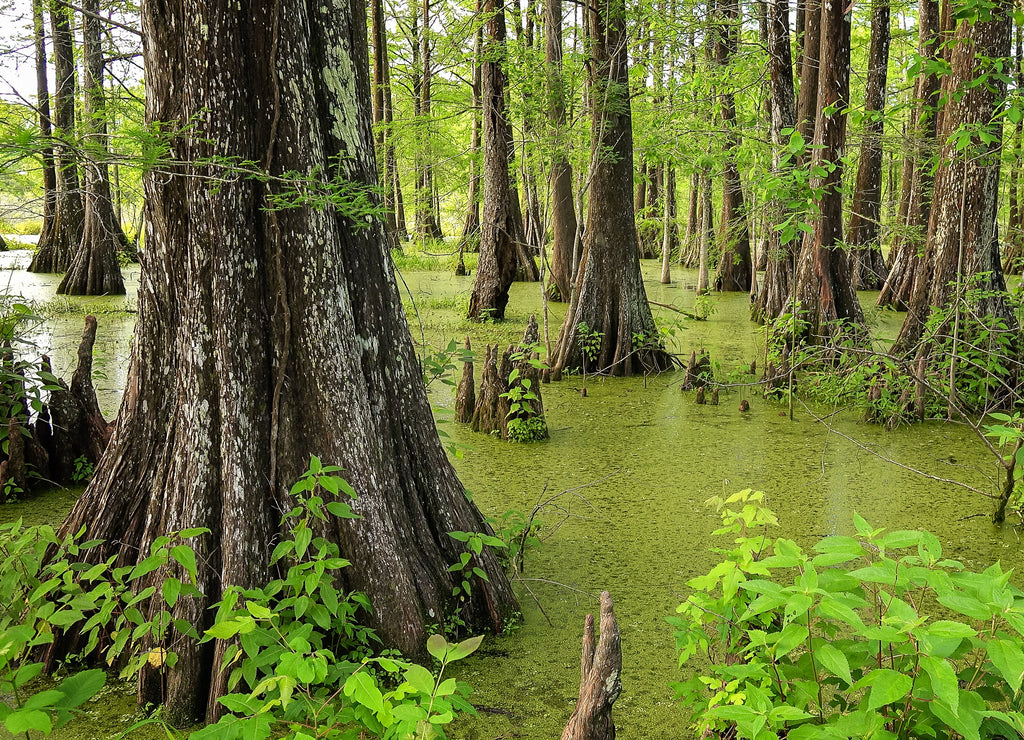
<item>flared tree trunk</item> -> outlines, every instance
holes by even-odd
[[[84,0],[82,17],[84,110],[82,130],[85,154],[85,206],[82,238],[66,274],[56,289],[57,294],[74,295],[122,295],[126,292],[118,260],[118,252],[127,245],[127,239],[117,218],[112,198],[108,167],[106,108],[103,80],[104,63],[101,42],[101,23],[98,0]]]
[[[127,384],[113,437],[88,489],[74,507],[63,529],[107,541],[92,556],[131,565],[145,555],[155,537],[184,528],[205,527],[211,532],[194,540],[202,598],[178,599],[171,613],[203,632],[226,585],[253,586],[266,582],[281,512],[290,508],[289,488],[314,456],[340,467],[360,497],[352,504],[361,519],[324,522],[317,533],[334,541],[353,566],[342,571],[340,586],[364,592],[374,606],[370,621],[385,644],[422,657],[429,627],[455,613],[452,575],[445,571],[463,549],[447,532],[486,530],[481,514],[467,498],[437,438],[380,223],[333,209],[330,201],[268,210],[286,188],[277,181],[301,172],[347,188],[372,188],[374,178],[365,3],[253,0],[244,13],[213,4],[163,0],[143,2],[148,122],[172,133],[166,157],[144,177],[151,216],[139,293],[139,311]],[[142,699],[166,702],[164,718],[177,723],[218,713],[217,697],[225,691],[224,641],[201,644],[176,636],[177,665],[141,675]],[[499,562],[486,550],[479,561],[489,580],[476,580],[459,614],[470,630],[500,628],[516,605]],[[224,157],[260,163],[269,177],[237,177],[208,164]],[[152,573],[157,588],[172,572]]]
[[[571,294],[573,272],[572,255],[578,225],[573,196],[573,171],[567,155],[565,95],[562,74],[562,0],[545,0],[545,56],[548,98],[548,117],[552,141],[551,164],[549,179],[551,194],[551,213],[553,241],[551,259],[551,278],[557,289],[549,291],[549,297],[562,301],[568,301]]]
[[[1007,0],[999,1],[985,20],[976,16],[958,21],[949,58],[951,72],[942,78],[941,96],[947,100],[938,128],[938,140],[944,142],[936,172],[926,249],[915,276],[907,314],[896,341],[895,351],[912,354],[930,315],[936,310],[948,310],[954,302],[962,301],[964,287],[973,276],[978,276],[971,286],[985,296],[974,307],[981,315],[1004,320],[1008,329],[1016,331],[1017,323],[1009,303],[999,257],[998,224],[999,176],[1002,141],[1002,119],[996,116],[1004,104],[1007,83],[1001,75],[992,74],[994,64],[1000,64],[1010,53],[1013,5]],[[987,85],[972,85],[982,71],[991,74]],[[957,130],[978,132],[968,138],[951,136]]]
[[[890,15],[889,0],[874,0],[872,6],[871,35],[864,111],[866,120],[862,134],[862,141],[849,225],[848,242],[851,246],[851,266],[855,290],[879,290],[887,276],[887,268],[881,251],[880,236],[882,174],[882,139],[890,39]]]
[[[556,372],[573,371],[584,367],[584,353],[580,330],[581,324],[599,336],[599,348],[585,360],[588,371],[625,375],[669,369],[672,359],[658,346],[656,329],[641,276],[633,201],[633,142],[626,37],[625,0],[600,0],[590,13],[593,81],[591,87],[592,172],[580,273],[559,337],[553,367]]]
[[[32,272],[61,273],[67,270],[82,240],[84,210],[74,141],[75,124],[76,87],[73,39],[71,28],[71,8],[54,3],[50,5],[51,33],[53,48],[55,81],[53,134],[55,143],[56,187],[51,227],[39,240],[36,252],[28,269]]]
[[[735,98],[731,88],[731,81],[723,80],[724,91],[719,94],[721,117],[726,133],[726,142],[723,157],[723,186],[722,209],[719,227],[720,258],[715,282],[717,290],[750,292],[752,269],[748,222],[741,180],[736,155],[741,140],[737,128]],[[716,30],[714,54],[721,75],[725,76],[737,49],[740,17],[738,0],[716,0],[718,23]]]
[[[822,2],[820,13],[821,59],[812,164],[812,169],[825,174],[812,177],[811,185],[816,193],[817,216],[811,233],[806,234],[799,256],[791,300],[799,304],[797,310],[806,327],[796,341],[833,347],[850,337],[857,341],[864,339],[866,329],[862,310],[852,284],[848,254],[842,247],[842,160],[846,131],[846,108],[848,104],[851,23],[842,3]],[[812,20],[808,14],[807,25],[811,28]]]
[[[527,249],[518,197],[509,173],[512,150],[512,138],[505,102],[506,79],[503,67],[506,57],[506,27],[504,9],[493,0],[484,0],[484,12],[488,15],[487,36],[481,72],[482,86],[484,157],[484,180],[483,219],[481,225],[480,256],[468,314],[471,319],[503,319],[511,285],[521,269],[529,280],[538,280],[537,268]]]
[[[794,129],[796,116],[789,28],[789,0],[769,0],[767,11],[767,42],[770,92],[769,96],[773,170],[778,174],[791,165],[786,150],[790,138],[782,132]],[[782,232],[774,227],[785,222],[787,214],[783,197],[775,196],[767,204],[769,216],[764,278],[752,310],[752,317],[759,322],[776,318],[785,313],[795,271],[795,263],[798,241],[790,234],[784,241]]]
[[[933,181],[933,158],[937,144],[938,98],[940,79],[937,73],[920,74],[914,88],[917,104],[913,120],[909,126],[911,147],[904,157],[901,178],[900,209],[890,249],[889,271],[877,300],[877,305],[904,310],[909,302],[915,277],[925,245],[930,217]],[[940,40],[940,10],[938,0],[918,0],[919,56],[932,66],[941,59]]]

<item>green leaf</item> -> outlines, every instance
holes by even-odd
[[[105,685],[106,673],[99,669],[88,669],[75,674],[63,680],[57,689],[65,696],[62,700],[55,703],[56,707],[60,709],[71,709],[80,705],[97,694]]]
[[[924,654],[920,659],[920,664],[931,680],[932,691],[938,699],[945,702],[951,709],[954,714],[958,714],[959,696],[958,680],[953,668],[948,661]]]
[[[965,615],[974,619],[985,620],[991,619],[992,613],[990,607],[975,598],[963,594],[953,593],[939,596],[937,600],[941,604],[952,610]]]
[[[843,680],[848,685],[853,685],[853,680],[851,674],[848,660],[846,655],[834,646],[828,643],[823,643],[815,648],[815,655],[822,665],[833,674]]]
[[[181,565],[195,581],[197,573],[195,551],[187,545],[180,545],[171,548],[171,557]]]
[[[808,633],[807,628],[801,624],[795,623],[791,623],[783,629],[775,646],[775,655],[776,659],[783,657],[806,640]]]
[[[373,678],[364,671],[357,671],[348,677],[344,686],[344,693],[351,698],[376,713],[380,713],[384,710],[383,697]]]
[[[912,687],[913,681],[910,676],[891,669],[876,669],[858,683],[858,687],[868,685],[872,687],[868,698],[867,709],[873,710],[896,701],[905,697]]]
[[[447,658],[450,647],[446,639],[441,634],[434,634],[429,637],[427,641],[427,648],[429,653],[438,660],[444,662]]]
[[[181,588],[181,582],[176,578],[171,577],[165,580],[162,586],[162,595],[165,602],[169,607],[174,607],[180,594]]]
[[[988,656],[999,672],[1015,693],[1019,692],[1024,676],[1024,655],[1019,642],[1015,641],[999,639],[992,639],[987,643]]]
[[[435,685],[435,681],[434,677],[429,670],[424,667],[417,664],[412,664],[406,670],[404,675],[406,680],[421,694],[428,697],[432,695]]]
[[[13,734],[25,733],[31,730],[42,732],[48,735],[52,729],[52,723],[49,715],[39,710],[23,710],[19,711],[15,711],[6,718],[5,723],[7,730]]]
[[[484,639],[484,635],[479,635],[465,640],[457,644],[448,654],[448,661],[450,662],[463,659],[477,650]]]

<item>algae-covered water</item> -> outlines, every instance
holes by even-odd
[[[696,406],[690,393],[680,392],[681,372],[645,378],[587,380],[588,396],[581,397],[579,376],[542,387],[551,440],[531,445],[506,443],[447,421],[443,427],[463,452],[452,462],[484,513],[497,518],[506,510],[530,511],[540,501],[555,498],[539,515],[543,546],[526,554],[525,582],[518,586],[524,624],[511,636],[487,639],[479,654],[456,667],[456,674],[474,687],[474,702],[483,708],[479,717],[459,721],[450,736],[470,739],[557,737],[571,712],[578,688],[579,644],[585,613],[597,610],[597,593],[611,591],[622,634],[624,692],[613,709],[619,738],[690,738],[686,718],[673,700],[669,683],[680,679],[671,628],[664,620],[685,596],[687,580],[710,569],[716,516],[703,502],[710,496],[749,487],[766,491],[783,527],[778,532],[805,544],[827,534],[852,532],[852,512],[892,528],[928,528],[941,538],[948,554],[980,569],[998,558],[1011,567],[1019,562],[1018,530],[990,524],[988,499],[898,466],[909,466],[938,477],[959,480],[984,490],[994,490],[994,463],[970,432],[952,424],[926,424],[887,432],[841,409],[797,406],[791,421],[785,406],[763,400],[755,390],[740,388],[724,394],[720,406]],[[468,324],[463,318],[473,280],[436,272],[405,273],[413,337],[435,348],[471,332],[478,350],[487,340],[507,343],[520,336],[530,313],[541,311],[539,287],[514,285],[508,321],[497,325]],[[706,347],[724,375],[748,363],[763,352],[762,330],[749,322],[747,296],[714,296],[710,319],[695,323],[668,309],[654,309],[660,323],[673,326],[672,348],[679,353]],[[104,409],[115,409],[134,316],[115,310],[100,318],[102,389]],[[670,287],[657,284],[658,265],[644,264],[650,299],[692,311],[694,274],[684,271]],[[69,494],[55,494],[7,508],[0,516],[53,521],[71,506]],[[54,351],[76,345],[82,315],[73,311],[48,319],[42,333]],[[454,390],[437,382],[430,389],[440,420],[449,419]],[[98,737],[110,734],[99,703],[95,721],[64,737]],[[879,313],[872,318],[877,334],[892,335],[902,317]],[[10,281],[36,299],[48,298],[45,283],[22,284],[23,272]],[[553,342],[565,307],[551,304],[550,328]],[[124,700],[112,707],[106,719],[123,728]],[[750,401],[749,413],[738,412],[740,399]],[[828,415],[833,429],[815,420]]]

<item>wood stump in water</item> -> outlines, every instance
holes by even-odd
[[[587,615],[582,643],[581,678],[578,702],[561,736],[562,740],[614,740],[615,730],[611,713],[612,705],[621,692],[621,674],[622,662],[620,634],[614,614],[612,600],[609,593],[605,591],[601,593],[600,636],[595,645],[594,622],[593,615]]]
[[[691,351],[691,356],[687,365],[682,390],[694,390],[700,388],[706,387],[711,384],[714,380],[713,372],[708,354],[704,353],[698,358],[695,351]]]
[[[49,484],[65,485],[72,482],[79,458],[91,465],[98,463],[114,427],[104,419],[100,411],[91,375],[97,324],[95,317],[90,315],[85,318],[85,327],[78,351],[78,360],[70,387],[63,380],[53,378],[48,357],[44,355],[39,364],[38,375],[49,390],[49,398],[44,402],[38,388],[29,390],[24,379],[27,364],[16,362],[9,348],[3,350],[3,395],[8,417],[6,423],[10,440],[7,454],[0,456],[0,491],[10,483],[27,493],[33,480],[42,480]]]
[[[464,347],[466,358],[464,364],[462,376],[458,385],[455,403],[455,421],[463,423],[471,423],[476,403],[474,371],[474,364],[472,360],[470,339],[466,335]]]
[[[519,346],[511,345],[499,356],[497,345],[487,345],[479,392],[470,422],[474,431],[500,435],[503,439],[517,441],[532,441],[548,438],[540,387],[541,379],[539,356],[536,347],[539,341],[539,330],[535,317],[532,316]],[[456,419],[469,411],[460,407],[460,400],[472,393],[473,376],[471,365],[467,375],[465,370],[457,392],[456,405]]]

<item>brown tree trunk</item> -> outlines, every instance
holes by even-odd
[[[662,266],[660,283],[665,284],[671,283],[671,264],[673,253],[677,246],[677,233],[675,223],[676,191],[675,169],[669,164],[665,164],[664,169],[665,188],[662,195],[663,207],[661,236],[662,240]]]
[[[937,129],[940,77],[935,73],[921,73],[915,83],[915,98],[918,102],[912,123],[909,127],[911,146],[904,159],[901,180],[900,211],[890,251],[889,272],[877,300],[877,305],[905,309],[909,302],[915,277],[925,245],[930,215],[933,181],[933,158],[937,144]],[[918,7],[919,41],[919,54],[924,64],[933,64],[941,59],[942,54],[939,43],[940,29],[939,0],[919,0]]]
[[[742,186],[736,156],[740,143],[740,138],[737,128],[735,98],[729,82],[724,82],[725,90],[719,94],[721,117],[726,133],[723,168],[723,194],[719,233],[720,258],[715,282],[717,290],[749,292],[751,288],[752,271],[748,222]],[[740,16],[738,0],[716,0],[718,23],[715,33],[715,62],[721,68],[728,68],[737,50]]]
[[[888,274],[879,240],[881,211],[882,169],[882,139],[890,39],[890,15],[889,0],[874,0],[872,5],[871,36],[864,111],[866,120],[862,134],[862,143],[850,217],[848,242],[851,246],[851,266],[855,290],[879,290]]]
[[[615,729],[611,713],[613,703],[622,691],[621,680],[622,662],[620,633],[613,611],[613,605],[609,592],[601,592],[600,637],[595,640],[593,615],[587,614],[582,642],[580,691],[577,704],[561,736],[561,740],[615,740]]]
[[[591,103],[591,180],[580,273],[560,334],[553,365],[555,373],[583,368],[584,356],[579,331],[581,323],[600,336],[600,346],[595,356],[585,359],[588,370],[621,375],[664,370],[671,366],[671,359],[657,344],[657,332],[647,299],[640,270],[633,199],[633,142],[626,40],[625,0],[601,0],[590,12],[592,62]]]
[[[799,303],[798,311],[806,326],[798,341],[835,347],[847,336],[859,342],[865,335],[864,316],[851,280],[848,254],[842,247],[842,157],[846,135],[846,108],[848,104],[851,24],[846,9],[841,3],[823,2],[820,11],[820,57],[822,61],[818,91],[812,169],[825,174],[813,176],[810,184],[816,193],[817,214],[812,232],[806,235],[798,258],[792,299]],[[808,30],[812,25],[812,18],[808,15]]]
[[[389,57],[383,0],[371,0],[371,34],[373,50],[373,117],[377,162],[380,169],[386,232],[393,248],[399,248],[406,237],[404,221],[404,213],[399,220],[398,209],[401,195],[392,130],[393,120]]]
[[[537,280],[536,266],[528,253],[518,198],[509,173],[509,167],[512,156],[512,137],[507,115],[505,93],[506,79],[503,67],[506,57],[506,30],[504,10],[493,0],[484,0],[484,12],[487,16],[487,36],[481,72],[482,86],[484,156],[484,192],[479,261],[468,313],[470,319],[503,319],[508,301],[509,288],[521,269],[530,280]]]
[[[418,136],[416,162],[415,208],[416,234],[420,239],[439,239],[443,238],[434,195],[434,155],[432,141],[433,136],[432,109],[431,25],[430,0],[422,0],[417,4],[414,0],[412,9],[413,19],[413,62],[415,79],[414,86],[414,114],[418,122]]]
[[[481,72],[483,61],[483,23],[477,26],[474,45],[473,77],[471,86],[472,102],[471,138],[469,153],[469,181],[467,199],[467,209],[462,231],[460,249],[465,249],[470,243],[478,240],[480,232],[480,175],[478,171],[478,162],[481,151],[481,127],[482,85]],[[482,8],[480,0],[477,0],[477,13],[481,14]]]
[[[42,224],[37,244],[50,242],[57,194],[57,182],[53,148],[51,143],[52,131],[47,69],[45,25],[45,14],[42,0],[33,0],[33,16],[37,93],[37,105],[40,133],[44,143],[41,151],[44,198]]]
[[[72,10],[68,7],[55,3],[50,5],[51,30],[55,75],[53,134],[55,143],[56,193],[51,229],[38,241],[36,253],[28,269],[32,272],[61,273],[67,270],[82,240],[84,210],[77,163],[76,146],[74,141],[76,93],[75,66],[71,18]]]
[[[796,162],[798,166],[810,156],[809,148],[814,139],[819,81],[821,42],[822,0],[800,0],[804,10],[804,26],[800,34],[798,15],[798,37],[803,41],[800,45],[800,81],[796,107],[796,128],[809,150]]]
[[[545,0],[545,58],[547,77],[548,105],[548,116],[553,143],[549,180],[551,192],[551,211],[553,242],[551,260],[551,277],[557,290],[548,291],[551,298],[562,301],[568,301],[571,294],[573,272],[572,255],[578,224],[573,195],[573,172],[567,156],[565,97],[562,73],[562,0]]]
[[[790,139],[782,132],[795,127],[796,116],[789,28],[789,0],[768,0],[767,41],[770,92],[769,101],[771,116],[772,163],[774,172],[781,173],[792,166],[786,149]],[[769,216],[764,278],[752,310],[753,319],[760,322],[779,317],[788,310],[787,303],[792,286],[798,242],[793,238],[783,240],[781,232],[772,226],[784,223],[788,214],[782,197],[776,195],[767,205]]]
[[[376,171],[373,155],[365,3],[300,0],[253,0],[245,14],[213,4],[166,0],[143,5],[148,124],[173,133],[166,156],[144,178],[151,211],[128,379],[114,435],[89,487],[63,526],[108,543],[89,552],[122,565],[136,563],[160,534],[202,526],[211,531],[195,540],[202,598],[178,600],[171,613],[203,633],[226,585],[257,586],[270,578],[267,563],[279,531],[278,513],[291,507],[289,488],[316,454],[325,464],[341,466],[359,496],[352,507],[362,518],[326,521],[316,534],[333,540],[353,566],[340,572],[340,587],[364,592],[374,606],[369,621],[384,642],[410,656],[422,656],[429,627],[458,612],[469,630],[499,629],[517,604],[500,565],[488,550],[479,561],[489,580],[474,580],[471,599],[457,606],[448,567],[464,549],[447,532],[487,531],[482,516],[468,500],[438,440],[379,222],[310,204],[269,210],[290,173],[322,173],[326,178],[372,189]],[[177,724],[217,714],[227,678],[223,641],[203,644],[175,635],[176,665],[140,676],[141,698],[166,701],[164,718]],[[195,177],[211,159],[228,156],[259,163],[267,177]],[[200,28],[209,29],[204,45],[186,44]],[[58,640],[51,659],[77,646]],[[161,570],[151,575],[157,585],[172,572]]]
[[[711,248],[714,241],[714,235],[715,229],[713,219],[711,184],[710,174],[705,171],[700,178],[700,215],[698,219],[699,226],[698,241],[698,277],[696,287],[696,295],[705,295],[709,292],[710,284],[709,280]]]
[[[697,256],[699,252],[699,225],[698,210],[700,186],[700,172],[696,170],[690,175],[690,184],[688,198],[687,223],[680,255],[680,264],[684,267],[694,267],[697,263]]]
[[[1004,274],[1018,273],[1024,269],[1024,232],[1021,227],[1024,223],[1021,198],[1021,167],[1022,145],[1024,138],[1024,117],[1016,122],[1014,129],[1012,152],[1012,163],[1009,175],[1009,206],[1002,266]],[[1024,85],[1024,27],[1016,23],[1014,57],[1016,86],[1020,90]]]
[[[895,350],[911,355],[922,335],[925,323],[934,309],[947,309],[964,298],[960,293],[967,279],[982,274],[972,286],[986,295],[976,307],[982,315],[1004,320],[1008,329],[1015,332],[1017,323],[1008,301],[999,257],[997,224],[1002,121],[997,115],[1004,103],[1007,82],[999,75],[991,76],[987,85],[971,85],[981,71],[991,72],[992,59],[1001,61],[1009,55],[1012,30],[1012,3],[1001,0],[986,19],[976,17],[958,20],[949,57],[950,73],[943,77],[941,95],[946,102],[939,125],[938,140],[943,143],[935,179],[926,249],[915,275],[907,315],[896,341]],[[953,132],[979,130],[985,133],[984,140],[975,133],[969,138],[952,136]]]
[[[57,294],[76,295],[122,295],[126,292],[118,260],[118,252],[127,245],[127,239],[116,217],[112,199],[108,168],[106,105],[103,84],[104,63],[101,42],[101,24],[98,0],[83,0],[82,28],[84,109],[83,122],[85,161],[85,208],[82,238],[66,274],[56,290]]]

